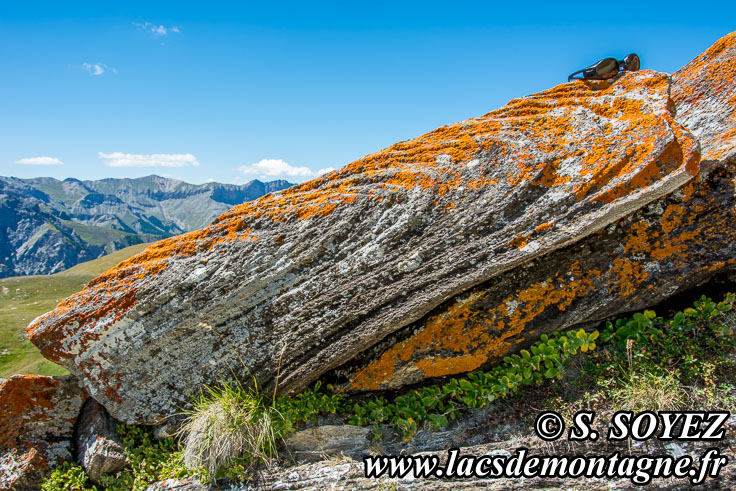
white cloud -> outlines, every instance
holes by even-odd
[[[200,165],[195,156],[191,154],[126,154],[119,152],[115,152],[107,154],[102,152],[98,153],[99,158],[104,160],[104,165],[112,167],[187,167],[191,166],[195,167]]]
[[[115,68],[109,66],[103,63],[86,63],[86,62],[81,65],[86,71],[93,75],[97,76],[101,75],[107,71],[116,72]]]
[[[12,162],[16,164],[27,165],[63,165],[63,162],[59,159],[55,157],[42,156],[42,157],[23,158]]]
[[[331,167],[328,167],[318,170],[316,173],[317,176],[321,175],[334,171],[335,169]]]
[[[180,27],[176,26],[167,27],[163,25],[157,25],[150,22],[143,23],[134,23],[140,30],[144,30],[150,32],[155,36],[164,36],[171,32],[178,33],[180,32]]]
[[[260,161],[250,165],[243,165],[235,169],[247,174],[257,174],[263,177],[311,177],[315,175],[313,171],[307,167],[301,166],[293,166],[286,162],[280,159],[263,159]]]

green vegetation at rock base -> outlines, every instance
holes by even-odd
[[[55,470],[41,485],[42,489],[49,490],[69,489],[74,490],[91,489],[95,490],[102,489],[121,491],[140,489],[145,489],[150,483],[171,478],[183,477],[194,474],[184,466],[182,452],[177,449],[178,445],[174,438],[170,438],[159,440],[155,438],[151,428],[129,426],[120,424],[117,429],[125,447],[125,455],[131,463],[129,467],[114,475],[108,474],[102,476],[100,484],[96,486],[90,482],[82,466],[77,463],[67,462]]]
[[[354,400],[318,383],[295,397],[273,398],[258,391],[257,386],[247,388],[236,382],[206,389],[194,404],[184,431],[197,429],[196,420],[218,430],[188,441],[154,440],[149,429],[120,426],[119,430],[131,455],[140,457],[131,458],[132,466],[114,476],[106,476],[102,488],[119,489],[123,485],[142,490],[145,484],[170,477],[197,476],[205,480],[226,476],[236,480],[247,480],[255,466],[274,458],[276,447],[287,434],[321,414],[341,414],[348,423],[363,425],[390,425],[408,441],[418,429],[440,429],[467,411],[516,394],[525,386],[549,383],[555,394],[543,404],[560,412],[569,422],[575,411],[586,408],[609,413],[622,408],[633,410],[711,409],[732,410],[736,407],[736,389],[733,385],[736,345],[734,315],[727,315],[733,308],[736,297],[730,294],[719,304],[703,296],[690,307],[665,319],[648,310],[607,324],[598,337],[598,332],[570,331],[543,337],[529,349],[505,358],[502,364],[486,372],[475,372],[442,384],[415,389],[391,399],[380,397],[363,400]],[[45,482],[46,489],[89,489],[81,465],[68,463],[56,470]]]

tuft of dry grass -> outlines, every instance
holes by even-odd
[[[253,386],[245,389],[240,383],[230,384],[226,383],[217,388],[209,388],[195,401],[193,410],[189,411],[180,432],[184,446],[183,456],[186,467],[190,469],[203,468],[212,476],[216,476],[218,471],[237,464],[246,468],[261,462],[267,462],[277,455],[277,446],[284,432],[284,420],[272,404],[259,391],[255,380]]]
[[[618,388],[611,391],[614,410],[624,409],[638,412],[646,410],[653,411],[664,411],[680,409],[685,403],[685,393],[676,375],[670,371],[660,374],[649,371],[644,371],[640,373],[633,373]]]

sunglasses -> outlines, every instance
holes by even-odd
[[[568,82],[574,80],[606,80],[614,77],[623,71],[637,71],[640,67],[640,59],[635,53],[631,53],[622,60],[618,60],[615,58],[606,58],[586,68],[573,73],[568,78]]]

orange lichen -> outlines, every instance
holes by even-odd
[[[669,234],[673,230],[679,225],[681,224],[681,218],[684,211],[681,205],[677,204],[672,204],[667,207],[662,216],[660,220],[660,223],[662,230],[665,234]]]
[[[609,202],[631,193],[639,189],[643,189],[660,180],[667,170],[677,168],[683,163],[684,159],[682,148],[676,140],[669,143],[657,160],[651,161],[621,182],[609,190],[595,198],[596,201]],[[685,164],[685,170],[693,176],[698,172],[699,153],[692,146]],[[621,169],[616,169],[616,174],[626,173],[627,166],[623,165]],[[611,176],[605,176],[604,182],[610,182]],[[628,162],[624,159],[622,165]]]
[[[54,409],[61,383],[53,377],[33,375],[14,375],[7,379],[0,379],[0,426],[3,430],[0,435],[0,449],[10,447],[17,444],[26,426],[30,423],[40,426],[49,419],[48,412]]]
[[[644,270],[638,262],[632,261],[625,258],[615,258],[613,262],[612,271],[615,276],[615,281],[611,284],[611,288],[617,290],[621,296],[627,296],[636,292],[638,285],[648,278],[648,273]]]
[[[418,333],[406,340],[390,348],[375,361],[357,372],[351,380],[351,389],[375,390],[390,382],[394,375],[397,362],[409,362],[419,356],[414,365],[427,376],[442,376],[472,371],[490,360],[502,357],[521,334],[527,324],[553,304],[558,310],[565,310],[574,299],[594,289],[591,277],[568,280],[563,289],[556,289],[556,285],[565,280],[557,275],[543,282],[534,284],[505,299],[496,308],[486,311],[475,306],[483,303],[486,293],[481,291],[465,296],[441,314],[430,317]],[[453,353],[450,355],[430,355],[433,353]],[[594,277],[600,273],[592,272]]]
[[[700,134],[704,160],[716,160],[725,158],[727,154],[734,152],[733,136],[736,136],[736,112],[734,108],[736,97],[736,39],[736,32],[723,37],[707,50],[673,75],[673,84],[672,97],[678,108],[678,114],[687,118],[687,114],[695,112],[712,113],[717,111],[718,117],[724,120],[721,131]]]
[[[615,83],[586,83],[566,84],[527,98],[513,100],[505,107],[482,117],[439,128],[416,139],[398,143],[380,152],[366,156],[334,173],[329,178],[323,177],[274,195],[236,207],[220,218],[225,219],[237,216],[259,217],[267,216],[276,221],[284,221],[289,214],[304,219],[330,214],[342,205],[356,200],[361,193],[360,185],[367,180],[379,182],[391,190],[419,188],[429,190],[440,197],[461,186],[471,189],[497,184],[497,178],[484,175],[472,178],[460,171],[459,163],[472,161],[482,151],[494,151],[500,158],[513,154],[518,172],[508,173],[508,183],[513,186],[528,181],[534,185],[549,187],[569,183],[572,177],[559,173],[560,162],[580,151],[579,141],[572,137],[577,117],[572,113],[551,115],[550,110],[564,108],[587,108],[605,118],[625,121],[643,131],[652,131],[651,140],[661,136],[671,122],[667,113],[650,114],[645,103],[639,100],[616,97],[610,107],[598,101],[616,88],[620,94],[637,87],[666,95],[668,82],[666,76],[651,76],[647,78],[625,78]],[[617,151],[610,138],[622,139],[624,135],[607,135],[586,135],[588,149],[582,155],[580,174],[587,182],[575,184],[573,191],[581,198],[589,190],[602,186],[615,176],[628,173],[651,155],[652,143],[638,141],[631,154],[617,164]],[[522,152],[507,142],[517,140],[519,136],[534,142],[537,153]],[[660,178],[673,168],[662,164],[658,169]],[[653,170],[644,174],[653,176],[657,173]],[[539,155],[553,155],[549,158],[540,158]]]
[[[647,243],[650,238],[650,234],[647,231],[649,227],[648,223],[642,220],[632,224],[630,233],[624,247],[625,251],[632,253],[639,253],[647,250],[648,245]]]
[[[510,241],[507,245],[510,247],[514,247],[520,249],[526,246],[531,236],[529,235],[520,234]]]
[[[547,223],[543,223],[535,227],[535,231],[537,232],[541,232],[555,227],[555,222],[549,222]]]
[[[436,357],[431,359],[422,359],[416,362],[416,367],[420,369],[427,377],[438,377],[450,374],[455,374],[468,372],[473,370],[482,365],[488,358],[482,354],[467,354],[451,358]]]

